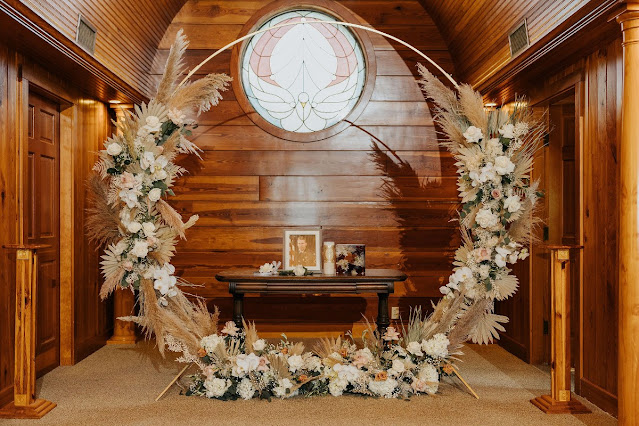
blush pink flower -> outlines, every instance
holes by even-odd
[[[388,327],[385,332],[383,336],[382,335],[383,340],[390,341],[399,340],[400,335],[399,334],[395,329],[394,327]]]
[[[495,199],[497,200],[501,198],[502,194],[500,190],[498,189],[493,189],[491,192],[491,196]]]
[[[261,372],[265,372],[269,370],[268,363],[269,365],[269,363],[268,359],[264,356],[261,356],[259,359],[259,363],[257,368],[256,370]]]
[[[234,321],[230,321],[226,322],[224,327],[221,331],[221,332],[230,336],[236,336],[239,330],[236,325]]]
[[[476,261],[479,262],[489,260],[491,259],[491,250],[486,247],[481,247],[479,248],[478,248],[473,251]]]
[[[122,188],[131,189],[136,185],[136,181],[134,175],[129,172],[124,172],[120,177],[120,187]]]

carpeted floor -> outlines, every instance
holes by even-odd
[[[153,401],[182,367],[170,360],[163,360],[151,344],[141,343],[135,346],[106,346],[73,367],[59,367],[38,381],[39,396],[57,403],[57,407],[35,425],[220,425],[272,424],[283,425],[371,425],[375,424],[468,425],[615,425],[616,419],[587,403],[594,413],[585,415],[546,415],[530,404],[530,398],[549,392],[549,375],[534,367],[522,362],[496,345],[467,347],[461,370],[464,377],[481,397],[478,401],[456,384],[440,386],[441,395],[416,397],[408,401],[366,398],[356,396],[300,398],[282,401],[232,401],[226,402],[179,395],[179,388],[174,387],[158,402]],[[25,425],[32,421],[0,420],[1,425]]]

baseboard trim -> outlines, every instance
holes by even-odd
[[[522,360],[527,363],[531,362],[528,349],[522,344],[505,334],[500,333],[500,339],[496,341],[498,344],[509,352]]]
[[[13,385],[11,385],[1,390],[0,391],[0,407],[4,407],[5,406],[13,401]]]
[[[617,396],[584,378],[580,378],[581,386],[579,395],[583,397],[603,410],[616,417],[617,417],[618,405]]]

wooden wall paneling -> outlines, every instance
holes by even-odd
[[[301,143],[275,137],[255,125],[238,104],[235,94],[225,94],[222,103],[200,117],[192,139],[204,150],[202,162],[184,158],[180,163],[192,172],[176,185],[176,196],[170,201],[182,215],[198,214],[200,219],[185,241],[180,242],[174,262],[179,274],[194,283],[204,285],[193,290],[221,308],[223,317],[232,315],[228,289],[214,280],[215,272],[232,267],[254,267],[281,257],[283,230],[292,227],[323,226],[323,239],[339,242],[359,242],[367,244],[367,267],[398,267],[407,271],[411,278],[396,287],[396,293],[389,299],[392,306],[400,306],[406,318],[409,304],[423,304],[427,310],[451,267],[453,250],[459,243],[458,228],[450,220],[459,204],[456,195],[456,171],[451,157],[439,147],[431,115],[415,80],[416,56],[409,50],[398,50],[382,38],[376,38],[374,55],[377,63],[376,83],[369,102],[351,126],[334,136],[315,142]],[[347,298],[313,297],[254,297],[246,303],[246,315],[257,322],[260,330],[269,332],[330,333],[360,327],[360,312],[372,316],[376,307],[376,298],[364,295]],[[227,1],[201,0],[187,2],[170,25],[160,44],[153,66],[154,78],[158,78],[174,35],[180,27],[192,41],[186,54],[187,65],[191,68],[215,50],[238,36],[240,30],[267,1]],[[369,0],[340,2],[367,23],[414,43],[451,69],[452,63],[445,45],[425,10],[415,1],[386,2]],[[231,54],[222,53],[197,73],[230,72]],[[352,315],[334,315],[347,309]],[[397,192],[387,192],[384,187],[395,188]]]

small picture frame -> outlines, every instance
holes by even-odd
[[[284,231],[283,270],[290,270],[297,265],[301,265],[310,271],[321,271],[321,229],[289,229]]]

